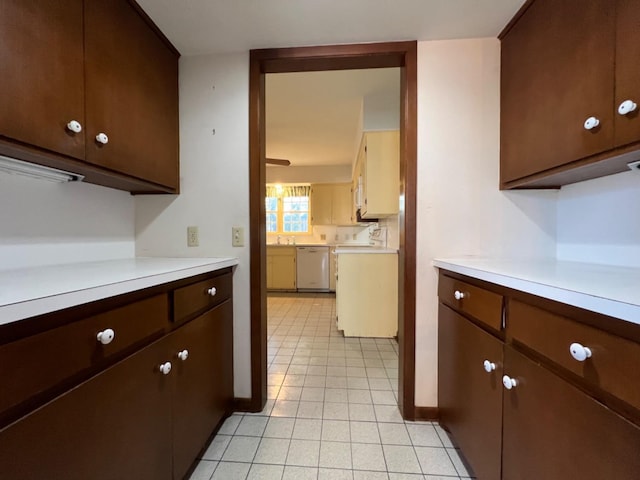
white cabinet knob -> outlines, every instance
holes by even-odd
[[[178,351],[177,357],[182,361],[184,361],[188,359],[189,353],[187,349],[185,349],[179,352]]]
[[[572,357],[576,360],[582,362],[591,357],[592,356],[592,352],[590,348],[584,346],[579,343],[572,343],[569,348]]]
[[[71,120],[67,125],[67,129],[72,132],[76,133],[80,133],[82,131],[82,127],[80,123],[79,122],[75,120]]]
[[[216,295],[217,291],[218,290],[214,287],[211,287],[211,288],[207,290],[207,294],[213,297],[214,296]]]
[[[623,116],[628,114],[636,110],[637,108],[637,104],[631,100],[630,101],[629,99],[624,101],[619,105],[618,109],[618,113]]]
[[[487,360],[486,359],[483,363],[484,370],[488,373],[490,373],[496,369],[496,364]]]
[[[454,292],[454,296],[456,300],[460,300],[464,298],[465,296],[466,295],[462,292],[457,290]]]
[[[115,336],[115,333],[113,329],[108,328],[104,330],[99,332],[96,337],[98,342],[99,342],[104,345],[106,345],[112,342]]]
[[[600,122],[598,118],[592,116],[585,120],[584,124],[584,128],[587,130],[591,130],[596,127],[600,124]]]
[[[507,375],[504,375],[502,379],[503,384],[505,389],[510,390],[518,385],[516,379],[512,378]]]
[[[172,368],[172,366],[170,362],[165,362],[159,366],[159,371],[164,375],[168,375],[170,372]]]
[[[98,143],[105,145],[107,144],[109,140],[107,135],[104,133],[99,133],[95,138]]]

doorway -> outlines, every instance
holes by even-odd
[[[265,157],[265,75],[269,73],[304,72],[400,67],[401,71],[400,160],[400,186],[398,296],[399,389],[398,396],[399,407],[405,419],[415,419],[414,391],[415,387],[415,265],[416,252],[415,235],[416,222],[417,90],[417,42],[397,42],[391,43],[257,50],[251,51],[250,67],[250,170],[251,338],[252,395],[249,410],[261,411],[267,399],[267,311],[266,288],[266,240],[265,191],[266,178]]]

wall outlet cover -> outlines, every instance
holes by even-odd
[[[196,226],[188,226],[187,229],[187,246],[190,247],[195,247],[199,246],[199,234],[198,227]]]

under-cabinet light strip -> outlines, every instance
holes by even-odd
[[[15,174],[60,183],[75,181],[81,181],[85,176],[73,173],[49,167],[34,164],[11,158],[0,155],[0,171],[11,174]]]

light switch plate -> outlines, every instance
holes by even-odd
[[[187,229],[187,243],[188,247],[195,247],[199,246],[199,234],[198,227],[196,226],[188,226]]]
[[[235,247],[240,247],[244,246],[244,229],[241,227],[232,227],[232,246]]]

